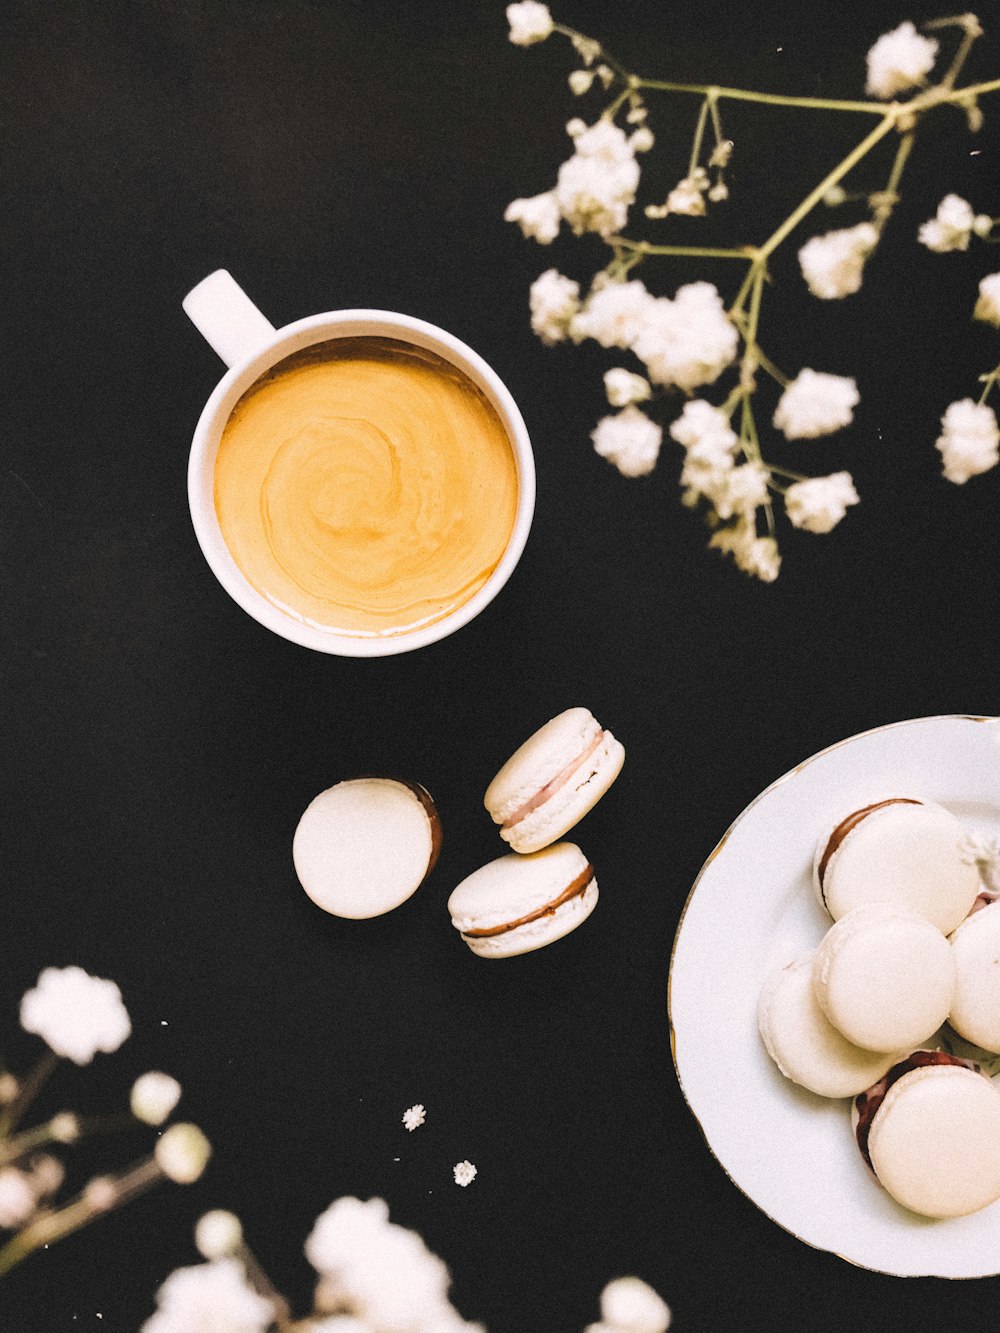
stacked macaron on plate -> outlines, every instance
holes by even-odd
[[[878,1082],[878,1061],[825,1028],[829,1015],[848,1027],[859,1046],[869,1039],[840,1008],[844,1000],[831,984],[868,945],[833,918],[867,915],[850,900],[854,864],[874,848],[876,874],[883,842],[887,848],[885,866],[898,865],[912,839],[898,836],[898,822],[909,801],[943,808],[978,839],[1000,839],[1000,720],[957,716],[920,719],[882,727],[839,743],[810,758],[764,790],[726,831],[695,881],[678,930],[670,967],[669,1007],[674,1059],[682,1090],[716,1158],[735,1183],[772,1219],[801,1240],[869,1269],[902,1276],[974,1277],[1000,1274],[1000,1200],[966,1215],[929,1218],[900,1205],[867,1167],[850,1124],[854,1080]],[[991,904],[960,927],[969,976],[981,971],[986,934],[1000,939],[991,911],[1000,923],[1000,904]],[[761,1012],[784,1007],[801,1012],[802,1044],[777,1028],[762,1041]],[[833,959],[836,968],[823,995],[826,1013],[812,1003],[807,971]],[[961,1090],[963,1071],[920,1073],[921,1086]],[[850,839],[844,816],[869,809],[875,811],[864,839]],[[927,969],[941,951],[906,916],[914,950],[928,946]],[[1000,1056],[980,1060],[1000,1100]],[[879,930],[906,908],[891,904],[872,914]],[[826,834],[841,829],[819,876]],[[988,1082],[977,1074],[970,1091],[991,1093]],[[822,1050],[825,1062],[818,1074],[812,1064],[813,1047]],[[804,963],[833,933],[815,965]],[[969,1002],[971,1031],[983,1021]],[[978,991],[991,1012],[994,992]],[[976,1054],[960,1040],[957,1055]],[[923,812],[932,842],[934,818]],[[902,1047],[915,1034],[899,1032]],[[788,970],[779,991],[775,976]],[[935,1001],[921,992],[931,1014]],[[881,809],[892,798],[900,808]]]

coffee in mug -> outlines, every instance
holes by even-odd
[[[223,587],[255,620],[295,643],[342,656],[383,656],[412,650],[443,638],[479,614],[505,584],[525,547],[534,507],[535,479],[532,451],[523,420],[508,390],[481,357],[450,333],[408,315],[376,310],[333,310],[275,329],[225,270],[217,270],[189,293],[183,307],[229,368],[205,406],[195,432],[188,468],[188,493],[195,533],[209,565]]]
[[[244,576],[271,604],[310,623],[353,634],[400,634],[431,625],[457,610],[485,584],[503,556],[513,529],[518,489],[515,460],[504,425],[485,395],[464,373],[433,352],[391,338],[361,337],[325,341],[284,358],[253,384],[237,402],[223,430],[215,462],[214,501],[223,538]]]

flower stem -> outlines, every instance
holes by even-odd
[[[699,113],[694,136],[687,174],[688,179],[692,177],[699,162],[706,125],[710,108],[714,105],[715,99],[710,93],[703,101]]]
[[[818,110],[847,111],[870,114],[885,115],[886,105],[871,101],[857,101],[803,97],[764,93],[755,91],[714,85],[698,85],[630,76],[633,87],[657,91],[676,92],[708,97],[718,100],[725,99]]]
[[[4,1275],[41,1247],[53,1244],[114,1208],[118,1207],[145,1191],[162,1179],[162,1173],[154,1158],[148,1157],[113,1181],[114,1199],[110,1206],[99,1206],[83,1192],[69,1203],[57,1210],[43,1214],[13,1237],[0,1251],[0,1276]]]
[[[746,260],[754,260],[757,256],[756,248],[751,246],[731,247],[727,248],[667,245],[659,245],[644,241],[636,241],[620,236],[608,237],[606,243],[613,247],[634,250],[651,255],[681,256],[711,258],[724,258]]]
[[[17,1095],[0,1116],[0,1139],[8,1137],[14,1130],[35,1096],[57,1065],[59,1057],[50,1050],[40,1058],[24,1080]]]
[[[812,190],[762,245],[759,252],[762,259],[766,259],[801,221],[819,204],[830,189],[837,184],[896,126],[897,112],[891,108],[884,112],[882,121]]]
[[[978,401],[981,406],[983,404],[994,387],[1000,380],[1000,363],[992,371],[982,376],[981,378],[984,384],[982,392]]]

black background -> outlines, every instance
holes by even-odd
[[[997,249],[938,256],[915,244],[916,228],[949,189],[998,214],[1000,96],[983,102],[988,124],[975,140],[947,108],[924,125],[895,217],[858,297],[821,303],[807,296],[793,253],[809,233],[861,220],[860,210],[817,214],[776,257],[761,337],[777,364],[857,375],[863,399],[851,429],[826,441],[769,447],[774,459],[813,473],[850,469],[864,499],[827,538],[782,529],[785,566],[775,586],[755,584],[708,550],[702,521],[678,504],[676,448],[649,478],[629,482],[593,453],[587,435],[605,409],[599,375],[621,359],[595,346],[544,348],[528,329],[527,287],[549,265],[584,280],[605,261],[599,240],[564,238],[544,251],[501,219],[508,200],[547,189],[569,150],[563,124],[600,106],[568,93],[569,45],[511,46],[501,3],[390,4],[367,0],[113,0],[5,4],[1,55],[3,363],[0,592],[3,635],[0,992],[9,1063],[24,1069],[39,1045],[17,1029],[17,1003],[43,966],[76,963],[120,983],[135,1031],[119,1054],[55,1074],[37,1112],[119,1105],[139,1071],[163,1067],[184,1084],[183,1114],[203,1125],[217,1151],[201,1183],[162,1189],[30,1261],[0,1284],[0,1326],[13,1330],[136,1330],[170,1269],[193,1261],[192,1221],[211,1205],[235,1209],[267,1271],[303,1312],[312,1288],[301,1245],[315,1218],[337,1195],[380,1196],[451,1265],[455,1304],[494,1332],[582,1330],[611,1276],[637,1272],[665,1295],[679,1329],[993,1328],[997,1281],[901,1280],[856,1269],[787,1235],[735,1189],[709,1153],[675,1083],[664,993],[671,942],[689,886],[723,829],[765,785],[817,749],[871,726],[942,712],[997,713],[998,471],[956,488],[940,478],[938,416],[998,359],[996,332],[969,319],[979,277],[996,270]],[[474,624],[427,650],[378,661],[336,659],[289,644],[256,625],[216,585],[196,546],[186,506],[185,458],[197,416],[223,368],[180,310],[183,294],[218,266],[227,267],[275,324],[350,305],[402,310],[449,328],[492,363],[520,403],[535,445],[540,490],[530,543],[508,587]],[[620,781],[574,835],[598,867],[602,900],[591,922],[553,948],[499,964],[474,958],[450,927],[444,903],[458,879],[503,850],[480,796],[508,752],[554,712],[584,703],[623,740],[629,755]],[[942,13],[860,4],[816,13],[796,3],[561,3],[554,12],[645,74],[821,96],[861,97],[866,49],[889,26]],[[440,804],[446,846],[432,880],[396,913],[362,924],[323,916],[300,892],[291,866],[290,839],[304,805],[339,776],[374,768],[422,781]],[[870,124],[867,118],[724,106],[735,144],[731,202],[710,221],[673,220],[662,234],[688,244],[760,241]],[[686,169],[695,100],[655,102],[648,179],[665,188]],[[676,260],[642,274],[658,292],[706,276],[732,297],[735,267]],[[89,1170],[129,1161],[150,1135],[80,1153]],[[968,68],[980,80],[1000,71],[998,22]],[[427,1105],[427,1125],[408,1136],[399,1117],[415,1101]],[[467,1156],[480,1172],[467,1190],[453,1185],[451,1166]],[[882,184],[885,158],[861,171],[860,189]]]

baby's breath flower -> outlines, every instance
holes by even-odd
[[[954,484],[964,484],[972,477],[988,471],[1000,462],[1000,432],[995,411],[986,404],[977,404],[970,397],[950,404],[941,420],[942,432],[935,444],[943,459],[943,476]]]
[[[531,286],[529,299],[531,315],[531,327],[544,344],[551,345],[564,340],[580,308],[578,283],[558,273],[556,269],[552,268],[542,273]]]
[[[707,191],[707,198],[712,202],[722,202],[729,198],[729,192],[728,188],[722,180],[719,180]]]
[[[867,93],[882,100],[893,98],[896,94],[921,84],[934,65],[938,50],[938,41],[920,35],[911,21],[905,21],[892,31],[881,36],[867,53]]]
[[[510,26],[509,39],[514,44],[525,46],[534,44],[547,38],[553,30],[553,21],[548,6],[535,0],[521,0],[506,7],[506,16]]]
[[[156,1161],[164,1175],[176,1183],[186,1184],[193,1183],[202,1175],[211,1155],[211,1146],[203,1133],[197,1126],[187,1123],[177,1123],[167,1129],[157,1141],[154,1151]]]
[[[464,1188],[468,1186],[477,1175],[477,1169],[471,1162],[465,1160],[456,1164],[453,1170],[454,1179],[456,1184]]]
[[[138,1119],[150,1125],[161,1125],[176,1107],[181,1095],[181,1087],[178,1081],[167,1074],[157,1071],[151,1071],[140,1076],[133,1085],[130,1096],[130,1105],[133,1115]]]
[[[606,238],[623,228],[639,182],[640,171],[628,138],[620,127],[602,118],[574,138],[575,154],[561,165],[557,176],[556,194],[561,214],[577,235],[593,231]]]
[[[768,493],[767,486],[769,472],[756,462],[748,462],[720,473],[720,484],[708,494],[720,519],[725,520],[735,517],[746,517],[753,514],[756,509],[766,501]]]
[[[834,432],[849,424],[859,397],[855,379],[804,369],[784,390],[774,414],[773,423],[789,439],[815,438]]]
[[[629,143],[633,151],[637,153],[649,151],[655,145],[655,138],[652,131],[646,125],[642,125],[633,132],[629,138]]]
[[[651,386],[645,378],[622,368],[614,368],[605,372],[603,379],[608,402],[614,407],[624,407],[630,404],[648,400],[651,395]]]
[[[664,297],[651,299],[644,308],[638,331],[632,342],[632,349],[645,364],[652,381],[666,386],[675,385],[687,392],[714,381],[735,358],[738,345],[738,331],[728,318],[720,295],[714,285],[697,281],[679,288],[673,300]]]
[[[596,71],[583,69],[572,71],[568,77],[569,86],[574,95],[580,96],[588,92],[594,81]]]
[[[934,252],[941,253],[967,249],[975,220],[973,209],[967,201],[954,194],[949,194],[941,200],[934,218],[923,223],[919,229],[918,238],[921,243]]]
[[[788,488],[785,497],[786,511],[793,526],[814,533],[829,533],[844,516],[848,506],[858,503],[859,499],[850,473],[843,471],[828,476],[818,477],[795,483]]]
[[[80,1122],[76,1115],[69,1112],[60,1112],[49,1121],[48,1131],[52,1140],[59,1143],[68,1144],[74,1142],[79,1138],[81,1131]]]
[[[671,1313],[668,1307],[651,1287],[636,1277],[623,1277],[608,1283],[601,1295],[601,1313],[603,1321],[617,1333],[666,1333],[671,1321]]]
[[[552,190],[532,197],[516,199],[507,206],[504,215],[505,220],[517,223],[525,237],[536,240],[539,244],[550,244],[558,234],[560,223],[559,205]]]
[[[984,277],[979,284],[979,296],[974,311],[974,318],[991,324],[1000,328],[1000,272]]]
[[[834,230],[811,238],[798,252],[802,273],[811,293],[821,299],[839,299],[859,291],[862,282],[864,263],[878,243],[878,232],[874,225],[866,222],[851,228]]]
[[[142,1327],[142,1333],[190,1333],[194,1330],[210,1330],[214,1333],[263,1333],[273,1325],[275,1314],[272,1302],[253,1290],[248,1281],[242,1264],[233,1259],[221,1259],[208,1263],[177,1269],[164,1282],[157,1293],[157,1311]]]
[[[39,1035],[57,1055],[68,1058],[81,1066],[90,1063],[97,1051],[115,1052],[130,1034],[131,1024],[118,987],[114,982],[90,976],[81,967],[49,968],[42,970],[35,987],[23,996],[20,1009],[20,1024],[26,1031]]]
[[[693,177],[685,177],[668,194],[666,202],[666,209],[668,213],[691,216],[702,216],[706,212],[702,188]]]
[[[585,133],[587,126],[585,121],[579,117],[573,117],[567,123],[565,127],[565,131],[570,138],[574,139]]]
[[[635,477],[650,473],[656,465],[662,440],[662,428],[631,403],[617,414],[601,418],[591,435],[595,451],[602,457],[613,463],[624,476]]]
[[[402,1122],[408,1132],[411,1132],[425,1123],[426,1118],[425,1109],[422,1104],[416,1104],[405,1111],[402,1118]]]
[[[0,1228],[9,1229],[20,1227],[29,1218],[36,1208],[36,1194],[29,1178],[25,1173],[14,1167],[5,1167],[0,1172]]]
[[[742,520],[737,524],[719,529],[710,540],[709,545],[731,556],[739,569],[764,582],[774,582],[780,570],[781,557],[775,539],[771,537],[758,537],[753,522]]]
[[[389,1221],[388,1208],[382,1199],[362,1200],[346,1197],[338,1199],[318,1218],[305,1244],[306,1257],[322,1278],[316,1296],[318,1309],[330,1313],[349,1311],[374,1329],[414,1333],[419,1329],[453,1328],[458,1317],[447,1299],[449,1273],[442,1260],[429,1251],[419,1235]]]
[[[82,1193],[85,1203],[95,1212],[107,1212],[114,1208],[119,1199],[119,1191],[114,1180],[107,1176],[95,1176],[86,1184]]]
[[[194,1236],[196,1248],[203,1257],[208,1260],[220,1259],[235,1254],[241,1245],[243,1236],[241,1224],[237,1216],[228,1210],[216,1209],[203,1214],[196,1223]]]
[[[731,455],[738,443],[736,433],[730,428],[729,419],[725,413],[704,399],[693,399],[685,404],[681,414],[670,426],[670,436],[689,451],[694,447],[712,444],[722,453]]]
[[[653,299],[642,281],[634,279],[628,282],[607,282],[595,284],[579,312],[573,317],[569,327],[569,336],[576,342],[592,337],[606,348],[629,348],[640,331],[644,317]]]

